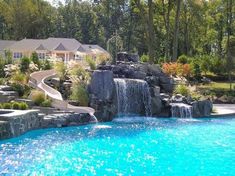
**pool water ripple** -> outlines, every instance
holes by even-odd
[[[55,129],[47,129],[31,131],[20,137],[8,140],[0,141],[0,175],[161,175],[174,176],[185,175],[192,176],[201,175],[212,176],[217,175],[232,176],[235,172],[235,119],[222,118],[218,119],[193,119],[187,120],[183,119],[158,119],[139,117],[124,117],[121,119],[117,119],[112,122],[93,125]]]

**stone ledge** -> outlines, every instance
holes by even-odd
[[[86,124],[91,123],[94,119],[88,114],[68,113],[58,114],[54,114],[48,115],[40,114],[38,110],[6,110],[0,109],[0,139],[5,139],[19,136],[31,130],[43,128],[52,128],[59,127],[74,126]],[[3,114],[1,114],[2,110]]]

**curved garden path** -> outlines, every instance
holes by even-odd
[[[30,76],[29,84],[33,87],[42,91],[52,100],[52,106],[59,109],[68,111],[72,111],[78,113],[87,113],[91,115],[92,116],[94,116],[95,109],[88,107],[75,106],[71,105],[65,100],[63,100],[61,93],[53,88],[45,84],[45,80],[55,77],[56,77],[57,74],[56,74],[55,70],[46,70],[44,71],[40,71],[32,73]]]

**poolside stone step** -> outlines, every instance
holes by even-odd
[[[0,85],[0,91],[13,91],[13,88],[11,86],[5,85]]]

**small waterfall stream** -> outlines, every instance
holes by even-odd
[[[133,79],[118,79],[120,78],[114,79],[114,80],[116,88],[117,97],[118,109],[118,114],[145,114],[146,116],[150,116],[152,115],[151,110],[151,98],[148,84],[147,82],[143,80]]]
[[[172,117],[187,118],[192,118],[192,106],[182,103],[171,103],[171,109]]]

